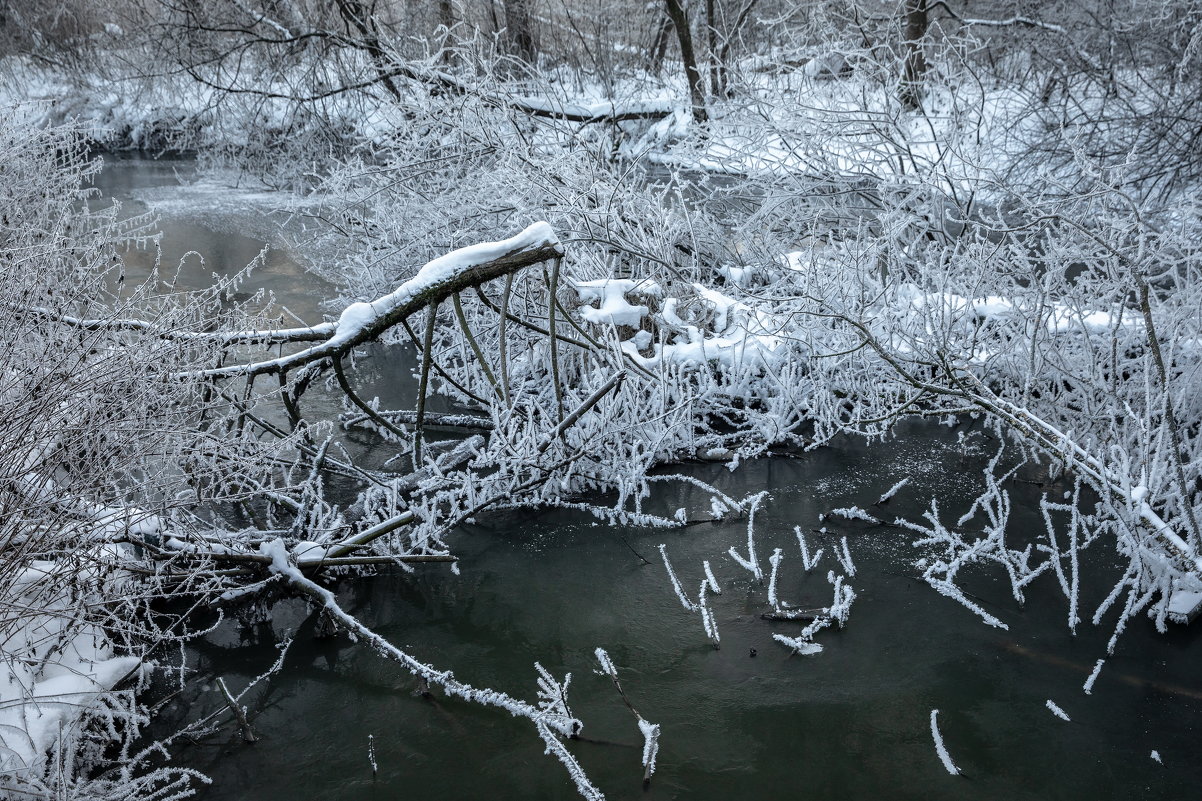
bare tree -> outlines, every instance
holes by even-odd
[[[691,101],[693,117],[699,124],[708,121],[705,81],[699,67],[693,41],[693,37],[688,14],[681,0],[665,0],[667,13],[676,31]]]
[[[527,63],[535,63],[537,56],[533,29],[528,8],[528,0],[503,0],[506,32],[510,45],[512,54]]]
[[[924,51],[929,25],[929,9],[927,0],[906,0],[904,14],[903,62],[899,93],[903,106],[910,110],[920,108],[923,90],[923,80],[927,70],[926,56]]]

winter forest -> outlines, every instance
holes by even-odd
[[[0,17],[0,799],[651,798],[1178,799],[1198,793],[1202,571],[1202,1],[1180,0],[6,0]]]

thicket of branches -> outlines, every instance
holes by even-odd
[[[6,600],[3,625],[14,709],[23,711],[60,672],[91,676],[102,705],[70,704],[71,738],[14,751],[4,773],[23,787],[101,796],[97,783],[185,792],[187,775],[153,770],[147,754],[119,771],[95,771],[106,734],[133,743],[141,717],[135,696],[95,666],[151,666],[164,644],[188,635],[189,618],[163,618],[158,598],[220,601],[251,621],[284,593],[308,598],[327,626],[349,630],[431,687],[529,719],[587,798],[597,794],[562,741],[580,732],[562,684],[540,668],[536,703],[473,687],[374,635],[338,606],[326,579],[359,571],[453,559],[453,530],[490,507],[556,505],[644,525],[685,525],[643,512],[654,482],[691,480],[651,468],[696,457],[737,462],[777,450],[819,447],[842,433],[881,439],[904,417],[982,418],[1005,445],[982,476],[982,493],[966,517],[946,521],[935,498],[925,519],[897,521],[915,534],[925,581],[996,625],[1004,625],[960,592],[957,574],[985,563],[1005,571],[1017,603],[1040,576],[1063,589],[1070,629],[1088,619],[1121,630],[1145,611],[1164,629],[1174,593],[1202,590],[1202,404],[1197,393],[1202,327],[1197,195],[1201,13],[1197,3],[1074,3],[1025,9],[936,2],[796,5],[770,2],[559,3],[165,2],[88,10],[67,2],[54,25],[18,6],[2,20],[6,36],[83,84],[123,79],[186,93],[176,109],[141,109],[163,131],[155,145],[200,146],[214,174],[230,168],[303,194],[342,304],[329,321],[296,326],[272,318],[268,298],[232,304],[236,280],[200,294],[173,294],[169,269],[138,288],[123,284],[118,244],[147,237],[149,222],[81,212],[79,134],[7,122],[4,193],[5,328],[16,333],[0,360]],[[355,362],[388,354],[365,344],[407,342],[419,356],[420,387],[410,408],[386,409],[356,390]],[[1073,477],[1071,497],[1042,499],[1046,530],[1021,539],[1009,530],[1008,480],[1030,465]],[[1098,542],[1115,549],[1125,564],[1100,608],[1082,609],[1078,553]],[[848,620],[850,554],[830,607],[789,648],[813,654],[821,627]],[[365,430],[397,447],[390,466],[358,464],[342,443],[346,429]],[[339,426],[306,417],[306,394],[327,388],[345,399]],[[708,486],[715,515],[752,513],[763,498],[733,499]],[[750,520],[746,554],[731,557],[763,581]],[[649,778],[659,730],[639,717]],[[719,644],[703,585],[698,602],[707,638]],[[449,416],[428,411],[435,392],[456,408]],[[12,58],[11,74],[29,75],[30,57]],[[104,647],[67,658],[88,637]],[[433,444],[432,426],[460,436]],[[45,643],[14,634],[45,628]]]

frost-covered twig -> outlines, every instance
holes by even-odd
[[[712,591],[712,586],[709,578],[700,584],[697,605],[700,612],[704,631],[716,650],[720,648],[720,637],[716,620],[712,610],[707,604],[707,591]]]
[[[910,482],[910,478],[906,477],[896,483],[882,494],[876,503],[878,505],[883,505],[893,498],[896,494]]]
[[[1088,695],[1092,693],[1093,687],[1105,663],[1105,658],[1099,658],[1096,663],[1083,686],[1084,693]]]
[[[763,581],[763,573],[758,563],[755,547],[754,532],[754,524],[755,514],[760,504],[767,495],[765,491],[752,496],[750,500],[747,529],[747,558],[742,557],[732,545],[728,552],[733,560],[751,573],[757,581]]]
[[[588,801],[604,801],[605,797],[598,788],[594,786],[581,766],[562,741],[547,723],[541,720],[535,720],[536,730],[546,745],[545,753],[554,755],[564,766],[575,785],[580,795]]]
[[[779,548],[775,548],[773,553],[769,559],[771,569],[768,588],[768,603],[774,610],[778,610],[780,606],[776,590],[777,578],[779,566],[783,559],[783,551]]]
[[[961,772],[953,762],[945,746],[942,736],[938,727],[937,719],[939,711],[938,709],[932,709],[930,717],[930,725],[931,735],[933,739],[938,757],[949,774],[958,776]]]
[[[804,570],[808,573],[816,567],[823,554],[823,549],[819,548],[812,558],[809,553],[806,539],[799,526],[795,526],[794,530],[797,538],[802,557]]]
[[[672,587],[677,597],[685,610],[690,612],[697,611],[697,607],[692,603],[686,595],[671,565],[666,552],[666,544],[660,544],[658,547]]]
[[[849,520],[860,520],[874,524],[879,524],[882,522],[858,506],[851,506],[849,507],[835,508],[830,511],[831,515],[842,517]]]
[[[790,637],[776,633],[772,635],[774,640],[791,649],[791,652],[802,655],[813,655],[821,652],[824,649],[822,645],[802,637]]]
[[[1067,713],[1050,699],[1048,699],[1045,705],[1055,716],[1067,722],[1071,722],[1071,720]]]
[[[344,628],[366,643],[379,654],[398,663],[415,675],[434,685],[440,686],[449,696],[505,710],[512,715],[529,719],[547,745],[547,750],[558,758],[568,771],[582,796],[589,799],[603,799],[603,795],[592,784],[559,738],[577,736],[583,725],[573,716],[566,703],[566,690],[570,680],[570,674],[560,683],[537,663],[539,703],[535,706],[496,690],[476,688],[456,679],[450,671],[440,670],[418,660],[369,628],[341,608],[332,593],[304,576],[289,560],[287,552],[280,540],[264,545],[264,552],[272,556],[272,571],[286,578],[292,587],[310,598],[326,611]]]
[[[609,676],[624,703],[636,718],[639,729],[644,738],[644,746],[642,754],[643,778],[644,785],[649,784],[655,769],[660,731],[660,726],[646,721],[629,700],[621,686],[617,674],[617,670],[607,652],[598,646],[595,650],[595,655],[602,668],[602,672]]]
[[[840,548],[836,550],[836,554],[845,574],[849,577],[854,577],[856,574],[856,569],[850,553],[846,536],[842,536],[840,544]]]
[[[228,707],[233,713],[238,723],[243,741],[247,743],[257,742],[257,738],[248,720],[246,707],[239,706],[227,687],[223,677],[217,677],[216,683]]]

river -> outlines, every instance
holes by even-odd
[[[1149,620],[1135,619],[1087,696],[1081,688],[1111,633],[1113,615],[1095,627],[1088,620],[1113,583],[1118,558],[1101,542],[1084,559],[1083,623],[1074,637],[1066,626],[1067,604],[1050,574],[1037,578],[1020,608],[1000,568],[979,567],[962,586],[1010,628],[995,629],[921,582],[907,531],[862,522],[819,519],[833,508],[855,504],[886,518],[918,519],[936,494],[948,517],[960,514],[979,489],[979,469],[993,452],[992,438],[964,422],[955,428],[908,422],[885,444],[848,440],[807,454],[756,460],[731,471],[719,463],[678,468],[738,497],[765,489],[772,495],[755,523],[760,560],[782,548],[779,595],[796,607],[829,604],[828,569],[840,570],[832,550],[845,535],[856,566],[856,599],[846,629],[828,629],[815,637],[825,650],[811,657],[791,656],[771,634],[795,634],[802,624],[761,620],[768,591],[725,555],[730,546],[746,547],[746,520],[706,523],[670,531],[611,526],[568,511],[499,512],[453,536],[460,574],[438,564],[343,584],[340,596],[347,610],[415,655],[472,683],[534,699],[537,661],[557,676],[570,671],[572,710],[586,725],[572,751],[608,798],[1069,799],[1193,798],[1201,785],[1202,641],[1199,624],[1156,634]],[[344,637],[317,639],[301,605],[288,602],[257,632],[224,625],[190,647],[197,680],[167,705],[152,731],[161,734],[220,705],[215,676],[238,689],[273,663],[278,639],[295,637],[282,671],[261,684],[247,699],[259,743],[243,745],[233,727],[173,749],[175,761],[214,778],[199,796],[206,801],[333,799],[571,799],[579,796],[527,721],[438,696],[422,699],[411,676]],[[216,212],[195,190],[179,190],[174,175],[189,164],[122,159],[108,166],[98,185],[133,211],[145,200],[163,209],[163,253],[170,264],[189,250],[204,256],[205,267],[184,271],[186,283],[240,268],[272,240],[270,220],[230,195]],[[246,288],[268,288],[296,315],[316,321],[332,289],[303,269],[303,259],[277,246]],[[724,592],[712,600],[723,647],[709,645],[697,615],[681,609],[656,550],[662,542],[690,592],[701,582],[701,560],[710,560]],[[662,731],[658,768],[648,790],[641,787],[641,738],[634,719],[592,655],[597,646],[609,651],[630,702]],[[1072,488],[1029,471],[1011,489],[1015,543],[1042,531],[1037,499]],[[400,404],[412,396],[411,362],[393,351],[380,354],[371,393]],[[682,483],[663,483],[649,511],[709,508],[706,493]],[[929,723],[934,708],[950,755],[963,775],[948,775],[936,754]],[[803,572],[794,526],[826,554],[812,574]],[[905,476],[911,481],[887,506],[871,507],[884,491]],[[1072,717],[1065,723],[1046,707],[1050,699]]]

